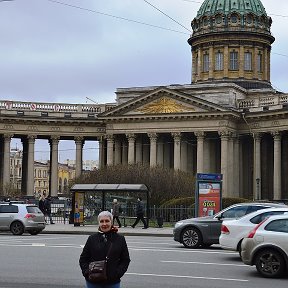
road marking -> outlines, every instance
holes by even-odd
[[[191,264],[210,265],[225,266],[229,266],[246,267],[250,267],[247,265],[243,264],[239,264],[219,263],[196,262],[179,261],[168,261],[164,260],[159,262],[166,263],[170,263],[187,264]]]
[[[169,249],[160,249],[156,247],[148,247],[150,248],[142,247],[132,247],[128,245],[128,248],[132,250],[139,251],[148,251],[155,252],[153,251],[160,252],[170,252],[185,253],[185,254],[189,253],[193,253],[210,254],[220,254],[235,255],[239,255],[239,253],[230,251],[226,251],[224,252],[223,250],[217,251],[198,250],[181,250],[173,248]]]
[[[249,280],[245,279],[227,278],[208,277],[194,276],[175,275],[165,274],[167,275],[155,274],[137,273],[132,273],[128,272],[124,274],[127,275],[136,276],[140,276],[159,277],[163,277],[178,278],[195,279],[214,280],[225,281],[244,282],[249,282]]]
[[[34,247],[44,247],[47,246],[43,243],[32,243],[31,245]]]

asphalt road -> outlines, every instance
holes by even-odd
[[[259,276],[254,267],[246,266],[241,262],[237,253],[220,250],[219,246],[213,246],[208,249],[190,250],[177,243],[170,237],[126,236],[130,254],[132,260],[128,271],[122,279],[122,288],[142,288],[146,287],[169,288],[181,287],[206,288],[227,288],[236,287],[269,288],[273,285],[278,288],[287,288],[287,279],[265,279]],[[10,234],[0,233],[0,288],[16,287],[27,288],[49,287],[53,288],[68,287],[72,288],[86,287],[78,265],[78,260],[83,246],[88,236],[82,235],[48,235],[42,234],[35,236],[26,235],[15,237]]]

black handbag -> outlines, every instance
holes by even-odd
[[[107,264],[109,257],[108,257],[112,247],[112,242],[107,253],[105,260],[98,261],[94,261],[89,263],[89,273],[88,278],[90,282],[95,283],[107,280]]]

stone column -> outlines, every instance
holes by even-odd
[[[253,199],[255,199],[259,200],[262,198],[261,195],[261,133],[254,133],[254,170],[253,189]]]
[[[138,137],[136,140],[136,151],[135,155],[136,159],[136,163],[143,163],[142,150],[143,150],[142,147],[142,138]]]
[[[281,135],[279,131],[276,131],[271,133],[274,139],[274,177],[273,175],[274,181],[274,200],[279,200],[282,198],[281,191]]]
[[[149,133],[148,136],[150,140],[150,167],[156,166],[157,162],[157,133]]]
[[[256,80],[258,77],[258,48],[256,47],[254,47],[254,56],[253,71],[253,76]]]
[[[212,46],[210,47],[209,48],[209,79],[213,79],[214,77],[214,71],[215,63],[214,50]]]
[[[116,139],[115,137],[115,160],[114,158],[115,162],[114,160],[115,165],[121,164],[121,141],[118,136]]]
[[[240,46],[239,60],[238,64],[239,62],[239,77],[242,78],[244,77],[244,69],[245,55],[244,57],[245,53],[244,48],[243,46]]]
[[[83,147],[83,137],[79,136],[75,136],[74,139],[76,147],[76,155],[75,172],[75,177],[77,178],[81,176],[82,172],[82,167]]]
[[[181,133],[177,132],[178,133],[171,133],[172,136],[174,140],[174,170],[180,170],[181,168]]]
[[[185,141],[181,141],[181,171],[187,172],[188,170],[188,148],[187,139],[183,140]]]
[[[236,197],[240,197],[240,142],[239,137],[236,133],[234,134],[233,135],[233,144],[234,148],[233,151],[234,155],[233,172],[234,170],[233,177],[233,195]]]
[[[8,191],[10,184],[10,152],[11,138],[15,135],[11,134],[4,134],[3,139],[4,137],[4,144],[3,142],[4,147],[3,151],[4,155],[3,156],[3,167],[2,184],[1,191],[3,188],[4,195],[6,195]]]
[[[223,175],[222,186],[222,193],[223,197],[228,197],[228,154],[228,139],[229,141],[230,132],[227,130],[222,130],[224,131],[220,131],[219,134],[221,138],[221,174]]]
[[[34,194],[34,161],[35,143],[36,135],[30,135],[27,137],[28,143],[28,156],[27,175],[27,192],[26,192],[28,196],[33,196]]]
[[[197,173],[203,173],[204,165],[204,139],[205,135],[204,132],[200,131],[198,132],[194,132],[194,133],[197,138]]]
[[[136,138],[135,134],[126,134],[126,136],[128,140],[128,164],[134,164],[135,162],[135,138]]]
[[[58,146],[60,138],[59,136],[51,136],[49,143],[50,145],[50,190],[49,195],[53,196],[57,196],[58,194]]]
[[[97,139],[99,142],[99,155],[98,157],[99,161],[99,165],[98,163],[99,168],[103,168],[105,165],[105,155],[104,144],[105,140],[103,136],[98,137]]]
[[[108,134],[107,136],[106,134],[107,144],[107,165],[113,165],[114,153],[113,155],[114,143],[114,135],[110,134]]]
[[[224,49],[224,56],[223,54],[224,58],[224,77],[228,77],[229,75],[229,57],[230,59],[229,55],[229,51],[228,46],[225,46]]]
[[[196,81],[200,79],[201,79],[202,67],[202,57],[203,53],[201,48],[199,48],[198,51],[198,57],[197,70]]]

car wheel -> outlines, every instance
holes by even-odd
[[[274,278],[280,277],[284,274],[285,268],[285,262],[281,254],[278,252],[272,249],[267,249],[260,251],[257,255],[255,259],[255,263],[257,271],[263,276],[265,277]]]
[[[13,222],[10,227],[10,231],[11,231],[13,235],[22,235],[24,232],[24,226],[21,222],[17,221],[15,222]]]
[[[197,228],[192,227],[188,227],[184,229],[182,233],[181,240],[183,244],[186,248],[198,248],[201,244],[202,246],[202,236],[200,232]]]
[[[27,231],[32,235],[36,235],[40,233],[42,231],[40,230],[30,230],[32,231]]]

